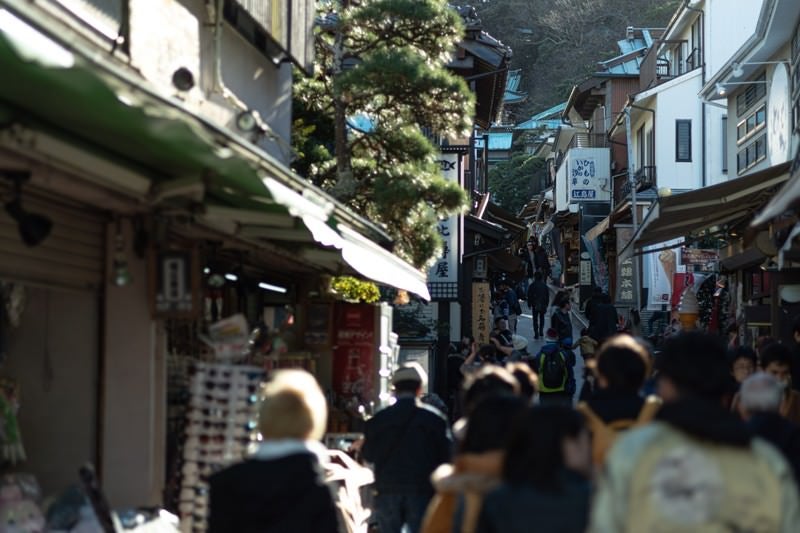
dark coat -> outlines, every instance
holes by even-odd
[[[530,308],[538,312],[545,312],[549,305],[550,298],[549,289],[545,282],[540,280],[536,280],[528,287],[527,294],[527,302]]]
[[[636,393],[631,393],[609,389],[597,389],[586,402],[593,412],[607,424],[619,420],[636,420],[640,413],[644,404],[644,399]]]
[[[613,304],[607,303],[595,303],[591,309],[591,313],[589,330],[591,336],[600,342],[617,333],[618,315],[617,309]]]
[[[211,476],[209,480],[210,488],[210,498],[209,533],[293,533],[301,531],[312,533],[337,533],[339,528],[333,495],[329,487],[325,484],[317,458],[310,453],[298,453],[272,460],[253,459],[234,465]]]
[[[528,533],[534,531],[538,533],[584,533],[588,525],[591,491],[590,483],[578,474],[564,470],[559,487],[548,490],[540,489],[530,485],[512,485],[504,484],[486,496],[479,517],[476,533]]]
[[[569,313],[564,311],[561,309],[555,309],[551,317],[551,326],[557,333],[559,341],[568,338],[572,338],[572,325]]]
[[[546,252],[542,246],[538,246],[534,251],[534,266],[536,270],[542,271],[546,278],[549,274],[551,269],[550,266],[549,259]]]
[[[768,441],[781,451],[792,467],[796,480],[800,480],[800,428],[777,413],[756,413],[747,421],[747,425],[754,434]]]
[[[379,493],[398,494],[428,494],[432,496],[434,491],[430,481],[431,474],[439,465],[448,462],[451,456],[452,442],[447,421],[443,414],[434,408],[419,402],[414,398],[406,397],[398,400],[395,404],[380,411],[366,423],[364,444],[362,450],[362,457],[374,465],[375,485]]]

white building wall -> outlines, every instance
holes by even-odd
[[[754,34],[762,6],[765,0],[705,0],[706,50],[706,79],[711,79],[739,48]]]
[[[706,176],[707,185],[713,185],[736,177],[735,167],[732,173],[731,168],[725,156],[726,155],[723,147],[726,137],[723,131],[726,122],[722,119],[728,115],[726,110],[713,105],[708,104],[705,106],[706,120],[706,138],[705,142],[706,150],[706,167],[707,171]]]
[[[230,97],[224,97],[222,86],[217,83],[216,74],[217,49],[215,39],[213,9],[207,9],[207,3],[201,0],[131,0],[130,43],[132,64],[163,93],[181,99],[190,109],[219,124],[236,131],[235,119],[244,108],[256,111],[272,131],[275,137],[261,135],[249,139],[285,164],[290,161],[291,99],[292,66],[285,63],[277,67],[240,36],[237,31],[224,22],[220,50],[220,65],[221,81],[230,92]],[[189,68],[195,76],[195,88],[187,92],[179,92],[172,84],[172,74],[179,67]]]
[[[699,69],[666,84],[657,94],[656,133],[655,143],[656,147],[655,161],[657,168],[657,182],[659,187],[668,187],[674,189],[695,189],[702,186],[702,103],[697,95],[701,86],[701,77]],[[679,118],[691,120],[691,143],[692,147],[691,162],[677,162],[675,150],[676,134],[676,122]]]

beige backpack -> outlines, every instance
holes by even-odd
[[[621,431],[646,424],[654,418],[662,402],[660,398],[651,395],[647,397],[636,419],[621,419],[606,423],[592,410],[586,402],[580,402],[576,408],[585,416],[592,436],[592,457],[595,465],[601,465],[605,461],[605,457]]]

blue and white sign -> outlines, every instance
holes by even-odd
[[[428,273],[428,282],[457,282],[458,276],[459,246],[459,219],[457,215],[439,220],[437,230],[443,241],[443,246],[440,255]],[[443,176],[449,181],[460,182],[460,176],[459,153],[441,153],[438,160]]]
[[[567,153],[566,163],[567,169],[566,176],[567,180],[568,198],[570,203],[586,201],[610,201],[611,186],[610,181],[610,157],[608,148],[572,148]]]

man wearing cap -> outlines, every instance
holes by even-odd
[[[452,439],[446,417],[434,407],[421,403],[418,399],[427,383],[427,374],[419,364],[411,362],[403,365],[396,370],[392,378],[396,399],[394,404],[380,411],[366,423],[362,457],[374,466],[376,493],[374,509],[381,533],[399,533],[405,524],[411,533],[419,531],[426,508],[434,493],[430,480],[431,473],[440,465],[450,460]]]

